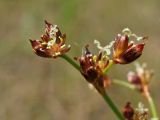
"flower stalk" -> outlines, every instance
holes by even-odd
[[[150,107],[152,115],[152,118],[158,118],[158,117],[155,104],[153,99],[148,89],[148,87],[146,87],[145,93],[145,97],[146,97]]]
[[[136,86],[124,81],[115,79],[111,81],[113,82],[112,83],[117,85],[121,85],[120,86],[128,88],[132,90],[137,90]]]
[[[147,99],[150,106],[150,107],[152,114],[152,118],[158,118],[157,112],[156,109],[155,104],[152,97],[151,96],[150,94],[149,97]]]

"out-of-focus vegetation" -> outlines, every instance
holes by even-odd
[[[121,1],[113,0],[46,0],[0,0],[0,63],[0,119],[3,120],[107,120],[116,120],[115,116],[99,95],[88,88],[87,83],[79,73],[67,63],[59,58],[55,60],[49,59],[43,59],[35,55],[32,51],[28,38],[38,38],[44,31],[44,21],[45,19],[54,24],[58,24],[62,31],[62,32],[66,32],[68,43],[72,44],[72,49],[68,54],[71,56],[77,56],[81,55],[82,47],[90,42],[92,50],[96,50],[92,43],[94,39],[97,39],[105,45],[110,41],[114,39],[115,35],[120,32],[123,28],[128,27],[138,35],[150,36],[142,56],[139,61],[144,61],[148,63],[148,67],[155,69],[155,76],[151,83],[151,91],[156,101],[159,112],[160,112],[160,96],[158,92],[160,85],[160,54],[159,50],[160,42],[160,0],[123,0]],[[136,93],[130,91],[125,88],[121,88],[117,86],[112,86],[107,90],[111,96],[121,109],[128,100],[136,106],[139,101],[143,102],[147,105],[144,99]],[[117,67],[113,67],[110,73],[111,78],[118,78],[126,81],[126,74],[130,69],[134,69],[133,63],[129,65],[117,65]]]

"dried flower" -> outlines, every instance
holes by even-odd
[[[84,76],[86,80],[94,86],[99,92],[103,94],[104,90],[104,88],[108,86],[110,82],[107,76],[107,75],[104,74],[103,71],[108,66],[109,62],[108,58],[107,58],[101,54],[103,53],[101,51],[98,55],[94,55],[89,51],[88,46],[88,45],[84,48],[86,49],[84,55],[82,55],[82,56],[78,58],[78,60],[80,64],[81,70],[80,70],[82,75]]]
[[[136,66],[136,72],[130,71],[128,74],[128,80],[131,84],[136,85],[139,90],[143,93],[148,92],[148,85],[153,75],[153,70],[150,70],[146,69],[146,64],[142,64],[142,67],[141,65],[137,63]]]
[[[41,40],[30,40],[32,47],[35,53],[39,56],[49,58],[55,58],[64,54],[70,50],[70,45],[66,46],[65,43],[66,38],[66,34],[62,34],[57,25],[53,25],[46,21],[45,22],[45,34],[41,36]]]
[[[123,111],[123,115],[126,119],[127,120],[133,120],[134,113],[134,109],[132,107],[130,102],[128,102],[124,108]]]
[[[148,109],[146,108],[143,107],[145,106],[141,103],[139,103],[137,108],[134,108],[130,105],[132,104],[128,102],[124,108],[123,110],[123,114],[126,119],[127,120],[149,120],[148,113]]]
[[[145,43],[134,44],[133,41],[130,42],[131,33],[129,32],[125,32],[124,35],[118,34],[119,35],[115,38],[115,42],[113,48],[113,60],[115,63],[122,64],[127,64],[132,62],[141,56]],[[147,39],[147,37],[141,37],[142,41],[143,40]],[[140,37],[135,38],[139,40]]]
[[[135,111],[134,120],[149,120],[148,117],[148,109],[143,107],[145,106],[141,103],[139,103],[138,106],[139,107],[135,109]]]

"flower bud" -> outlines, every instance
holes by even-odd
[[[134,113],[134,109],[132,108],[131,103],[128,102],[124,108],[123,111],[123,115],[126,119],[127,120],[133,120]]]

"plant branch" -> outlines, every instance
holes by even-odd
[[[112,83],[115,84],[128,88],[133,90],[137,90],[136,86],[121,80],[114,79],[113,81],[112,79]]]

